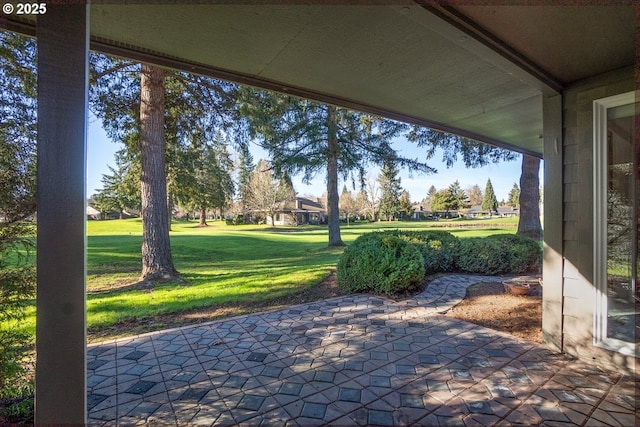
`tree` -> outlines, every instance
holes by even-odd
[[[496,163],[502,161],[510,161],[514,160],[518,157],[518,153],[496,147],[467,138],[427,128],[417,126],[413,126],[406,135],[409,141],[417,143],[418,147],[426,147],[426,158],[430,159],[434,157],[438,150],[442,150],[442,160],[446,163],[447,167],[451,167],[457,160],[460,155],[465,166],[475,168],[484,166],[490,163]]]
[[[378,180],[380,185],[381,193],[380,205],[379,212],[385,217],[387,221],[390,221],[399,215],[400,210],[400,197],[402,190],[400,178],[398,176],[398,171],[393,162],[389,160],[385,160]]]
[[[359,180],[362,188],[367,164],[381,164],[384,158],[392,158],[397,165],[417,170],[432,171],[426,165],[418,161],[399,157],[390,146],[391,139],[404,131],[405,125],[373,116],[289,96],[264,91],[248,90],[244,93],[241,109],[248,122],[251,136],[259,138],[261,146],[269,152],[276,172],[286,169],[292,174],[302,173],[304,183],[321,172],[325,173],[327,185],[327,203],[329,246],[341,246],[338,179],[341,174],[344,179]]]
[[[508,195],[508,199],[507,204],[515,208],[519,205],[520,189],[517,183],[514,183],[513,186]]]
[[[463,191],[458,180],[457,180],[449,186],[447,190],[449,197],[449,205],[450,209],[455,211],[469,207],[469,204],[466,193]]]
[[[353,197],[352,193],[348,191],[346,185],[344,185],[339,201],[340,211],[345,217],[348,226],[350,223],[350,218],[359,211],[358,199]]]
[[[218,131],[231,127],[234,118],[236,85],[184,72],[168,71],[158,67],[138,64],[98,54],[91,54],[91,77],[90,106],[111,138],[124,143],[128,154],[141,165],[141,197],[143,226],[142,267],[141,280],[170,279],[178,277],[172,260],[169,234],[171,197],[168,196],[167,187],[173,192],[182,180],[181,166],[190,163],[182,158],[184,147],[205,145]]]
[[[431,211],[435,213],[442,211],[446,211],[446,216],[449,217],[449,212],[451,208],[451,203],[450,194],[445,188],[444,190],[440,190],[435,193],[432,197],[431,202]]]
[[[400,197],[399,204],[399,211],[401,218],[406,219],[411,218],[414,212],[413,208],[413,204],[412,204],[410,199],[410,195],[408,191],[403,191]]]
[[[434,195],[436,194],[437,190],[435,186],[433,185],[431,185],[428,191],[426,196],[423,200],[423,202],[430,203]]]
[[[178,199],[187,209],[199,211],[200,216],[199,226],[207,226],[206,220],[207,210],[218,209],[222,212],[231,202],[234,192],[234,185],[231,175],[233,164],[226,144],[219,133],[216,137],[216,143],[212,145],[206,145],[193,151],[197,151],[194,159],[191,179],[180,186],[176,195]]]
[[[532,156],[523,155],[522,164],[522,171],[520,181],[521,192],[519,197],[520,205],[520,214],[517,233],[518,234],[538,240],[542,239],[542,229],[540,219],[540,215],[539,202],[540,198],[539,187],[539,173],[540,159]]]
[[[102,176],[103,187],[93,198],[95,203],[99,206],[98,210],[102,213],[112,210],[119,212],[120,219],[123,219],[123,213],[127,208],[138,209],[141,204],[139,182],[139,174],[136,174],[131,165],[126,163],[123,156],[116,154],[116,168],[109,166],[108,167],[112,174]]]
[[[36,103],[37,99],[36,68],[37,51],[35,39],[8,32],[0,32],[0,120],[0,400],[11,399],[24,409],[32,404],[33,379],[29,374],[32,366],[27,354],[32,348],[32,337],[18,326],[23,320],[28,306],[35,296],[36,284],[35,264],[30,256],[35,248],[35,226],[26,220],[36,212],[36,151],[37,129]],[[13,410],[14,404],[9,403],[7,411]]]
[[[488,179],[485,189],[484,196],[481,206],[482,210],[488,211],[491,217],[493,212],[497,213],[498,202],[494,192],[493,186],[492,185],[490,179]]]
[[[275,227],[275,215],[284,208],[287,201],[291,201],[292,197],[290,189],[284,182],[275,178],[268,163],[264,160],[259,162],[255,170],[249,183],[248,190],[247,208],[254,211],[262,213],[271,220],[271,225]],[[293,195],[295,201],[295,192]]]
[[[239,154],[237,170],[238,190],[237,194],[241,212],[244,213],[249,191],[248,189],[252,174],[255,168],[253,164],[253,158],[246,143],[239,146]]]
[[[471,206],[480,206],[482,203],[483,199],[483,195],[482,191],[478,185],[476,184],[466,189],[465,192]]]
[[[380,188],[378,185],[378,180],[368,175],[365,179],[365,186],[358,195],[358,197],[361,201],[362,211],[365,217],[369,218],[369,220],[374,222],[378,220],[378,210],[380,207]]]

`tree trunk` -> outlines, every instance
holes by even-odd
[[[344,246],[340,234],[339,194],[338,191],[338,152],[337,129],[337,120],[335,107],[328,105],[327,110],[328,153],[327,156],[327,205],[328,227],[329,241],[328,246],[332,247],[339,246]]]
[[[539,198],[540,200],[539,183],[539,173],[540,159],[527,155],[523,155],[522,166],[522,171],[520,181],[520,186],[521,190],[520,197],[520,213],[517,234],[532,238],[536,240],[541,240],[542,236],[542,229],[540,219]]]
[[[143,233],[142,254],[142,269],[141,280],[164,280],[176,278],[177,272],[173,265],[168,228],[165,156],[164,121],[164,69],[143,64],[141,72],[141,90],[140,111],[141,127],[140,131],[141,141],[141,190]]]
[[[200,216],[199,225],[200,227],[204,227],[208,225],[206,221],[206,210],[205,208],[201,208],[200,211]]]

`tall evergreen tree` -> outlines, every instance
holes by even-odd
[[[398,166],[405,166],[413,170],[432,171],[429,167],[418,161],[397,156],[390,146],[391,139],[405,131],[405,125],[352,111],[297,98],[263,91],[247,90],[243,95],[242,110],[249,124],[251,136],[259,137],[261,146],[269,152],[276,172],[287,169],[291,174],[303,173],[303,182],[308,182],[321,171],[325,173],[327,185],[327,206],[329,237],[329,246],[341,246],[338,182],[338,177],[358,179],[363,187],[366,167],[370,163],[381,164],[385,157],[392,158]]]
[[[241,144],[238,148],[239,152],[238,165],[237,167],[238,171],[237,175],[238,187],[237,193],[241,211],[243,214],[245,211],[246,201],[249,196],[249,190],[248,188],[251,177],[255,168],[252,155],[247,144]]]
[[[116,167],[108,166],[111,173],[103,175],[102,180],[103,187],[94,197],[95,201],[100,204],[101,212],[104,210],[114,210],[118,212],[120,219],[123,219],[124,212],[127,208],[132,209],[139,209],[141,204],[140,198],[139,175],[135,171],[131,164],[126,162],[126,158],[119,152],[116,156]]]
[[[451,200],[450,205],[451,210],[456,210],[464,209],[469,207],[469,202],[466,193],[462,189],[458,180],[457,180],[449,186],[447,190],[449,194]]]
[[[488,211],[490,213],[490,217],[493,213],[497,213],[498,204],[491,181],[488,178],[487,183],[485,188],[483,201],[481,206],[482,210]]]
[[[451,167],[458,159],[459,155],[465,166],[475,168],[484,166],[490,163],[495,163],[503,161],[511,161],[518,158],[518,154],[508,150],[499,148],[483,143],[463,137],[423,127],[412,126],[407,134],[407,139],[426,149],[426,159],[432,159],[440,149],[442,152],[442,161],[446,163],[447,167]]]
[[[181,204],[191,210],[199,210],[199,226],[206,226],[207,211],[218,209],[221,213],[230,203],[234,193],[234,183],[231,175],[233,166],[226,144],[219,133],[216,137],[216,143],[212,145],[206,145],[196,150],[197,154],[193,163],[192,178],[179,187],[179,191],[176,195]]]
[[[29,371],[32,364],[27,357],[33,343],[32,338],[20,325],[26,314],[26,309],[35,296],[36,284],[35,266],[30,255],[35,248],[35,226],[25,220],[36,212],[36,181],[37,99],[36,66],[37,52],[35,39],[12,33],[0,31],[0,120],[0,398],[12,397],[16,405],[6,398],[7,407],[3,408],[8,414],[17,407],[23,411],[30,405],[28,399],[33,387],[33,381]]]
[[[514,183],[513,186],[508,195],[508,199],[507,203],[514,208],[518,206],[519,204],[520,189],[517,183]]]
[[[445,211],[445,217],[449,217],[449,213],[452,208],[452,200],[450,192],[445,189],[436,192],[431,199],[431,211],[434,213],[438,212]]]
[[[181,174],[176,171],[175,166],[190,163],[177,160],[184,152],[177,147],[199,146],[213,140],[213,135],[220,130],[229,128],[234,121],[236,85],[182,72],[170,71],[158,67],[138,64],[98,54],[91,54],[91,78],[90,105],[93,111],[102,121],[103,126],[110,138],[124,143],[131,156],[137,158],[141,166],[141,188],[143,231],[142,259],[143,261],[141,280],[170,279],[177,277],[177,272],[173,264],[169,237],[170,213],[168,206],[172,203],[167,191],[167,175],[170,191],[173,183],[180,181]]]
[[[414,213],[413,209],[413,205],[411,201],[409,192],[404,190],[401,194],[399,201],[399,212],[402,219],[410,219]]]
[[[380,213],[389,221],[397,217],[400,211],[400,196],[402,192],[401,180],[398,176],[398,171],[392,160],[385,160],[380,175],[379,180],[381,192],[380,207]]]
[[[433,185],[431,185],[425,197],[422,201],[424,203],[432,204],[431,203],[432,201],[434,196],[437,192],[437,190],[435,186]]]

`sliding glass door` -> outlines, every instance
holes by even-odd
[[[594,324],[594,339],[596,344],[626,354],[638,354],[637,346],[640,341],[640,295],[638,287],[638,247],[639,213],[638,204],[640,185],[638,126],[638,106],[636,92],[625,94],[594,101],[594,194],[595,202],[594,267],[596,291],[596,306]]]

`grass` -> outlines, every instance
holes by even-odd
[[[119,329],[118,325],[150,321],[162,326],[161,317],[212,307],[257,305],[264,306],[273,301],[293,300],[295,296],[310,289],[334,269],[343,249],[327,248],[327,227],[309,226],[271,228],[254,225],[228,226],[222,222],[212,222],[210,227],[201,228],[194,222],[173,222],[171,235],[172,251],[175,265],[185,282],[158,284],[151,288],[136,283],[141,269],[140,251],[142,240],[142,225],[139,219],[88,222],[87,273],[87,321],[89,332],[103,338],[114,335],[108,331]],[[459,237],[483,236],[499,233],[515,233],[516,219],[494,219],[490,220],[460,220],[429,222],[391,222],[343,224],[340,234],[347,245],[363,233],[384,229],[417,229],[445,227]],[[28,309],[28,318],[20,326],[31,333],[35,332],[35,307]]]

